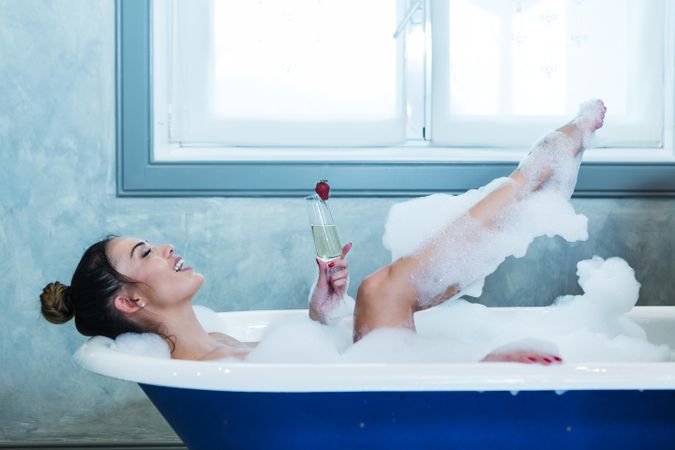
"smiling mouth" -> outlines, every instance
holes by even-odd
[[[184,260],[183,258],[179,258],[176,262],[173,268],[174,271],[177,272],[182,270],[184,266]]]

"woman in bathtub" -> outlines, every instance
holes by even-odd
[[[173,359],[205,360],[233,357],[245,358],[255,344],[242,343],[227,335],[206,332],[198,321],[192,306],[192,299],[202,285],[203,276],[186,267],[171,245],[153,245],[141,239],[130,237],[112,237],[96,243],[87,249],[75,271],[70,286],[55,282],[47,285],[40,297],[44,317],[52,323],[63,323],[74,317],[77,330],[85,336],[101,335],[113,338],[125,332],[152,332],[161,335],[170,347]],[[428,273],[428,269],[440,252],[448,252],[446,236],[462,232],[465,246],[478,245],[481,239],[489,239],[489,232],[500,227],[500,221],[511,207],[532,192],[556,182],[556,171],[560,163],[571,162],[576,176],[584,139],[603,124],[605,108],[600,100],[583,103],[578,117],[540,140],[514,172],[501,185],[475,204],[459,219],[447,225],[445,229],[414,254],[397,260],[365,278],[359,286],[354,313],[354,341],[358,340],[373,330],[380,328],[406,328],[414,330],[413,313],[443,303],[472,282],[486,275],[479,270],[472,272],[471,262],[466,262],[467,271],[474,279],[446,280],[440,275],[419,283]],[[310,298],[309,317],[325,324],[327,313],[340,302],[347,288],[348,264],[345,257],[352,246],[347,243],[340,258],[332,262],[330,268],[322,261],[317,259],[319,276]],[[482,361],[507,361],[548,364],[562,362],[557,355],[512,350],[507,352],[496,351],[487,355]]]

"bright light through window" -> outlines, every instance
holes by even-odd
[[[450,108],[454,114],[482,116],[507,115],[536,116],[556,116],[573,114],[578,108],[578,99],[599,97],[612,107],[613,114],[625,114],[631,87],[630,70],[626,67],[627,61],[633,60],[639,42],[631,42],[628,30],[637,31],[640,27],[640,7],[633,0],[603,0],[585,1],[551,0],[489,1],[453,0],[448,8],[449,18]]]
[[[292,2],[272,0],[242,1],[222,1],[213,1],[213,44],[210,109],[222,119],[264,119],[285,121],[372,120],[392,118],[400,115],[399,70],[397,56],[397,41],[391,37],[397,22],[397,2],[390,0],[370,0],[366,2],[355,0],[296,0]]]
[[[522,148],[539,134],[575,113],[581,101],[599,96],[611,108],[613,120],[603,128],[602,146],[660,146],[663,138],[664,0],[431,0],[421,9],[407,0],[249,0],[172,0],[171,4],[171,56],[165,65],[171,69],[168,140],[181,145],[272,147],[388,146],[424,140],[431,146]],[[400,23],[402,32],[396,39],[392,35]]]

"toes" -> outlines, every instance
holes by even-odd
[[[556,355],[545,355],[547,356],[542,356],[542,359],[546,365],[555,364],[561,364],[563,359]]]
[[[526,360],[522,361],[523,362],[531,364],[537,364],[548,365],[552,364],[552,360],[549,358],[538,355],[533,355],[535,356],[528,356]]]
[[[596,99],[592,100],[589,100],[581,104],[579,108],[578,118],[579,124],[586,132],[593,132],[604,125],[605,114],[607,109],[602,100]]]
[[[516,352],[498,353],[492,353],[485,357],[483,361],[514,362],[528,364],[538,364],[547,366],[555,364],[561,364],[563,359],[558,356],[551,354],[545,354],[529,351],[514,351]]]
[[[579,113],[583,114],[588,112],[593,113],[597,113],[604,114],[606,108],[603,101],[599,99],[593,99],[595,100],[590,100],[582,103],[579,107]]]
[[[522,362],[532,364],[540,364],[548,366],[554,364],[561,364],[563,359],[556,355],[543,355],[535,353],[536,354],[529,354],[525,357],[522,358]]]

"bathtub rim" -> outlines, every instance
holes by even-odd
[[[544,366],[509,363],[348,363],[305,364],[253,363],[235,361],[190,361],[155,358],[126,354],[111,349],[112,340],[102,337],[92,337],[74,353],[74,358],[81,367],[101,375],[142,384],[179,388],[222,391],[251,392],[362,392],[385,391],[540,391],[545,390],[562,392],[572,390],[650,390],[675,389],[675,362],[637,363],[585,363]],[[241,311],[218,313],[225,318],[256,320],[261,323],[277,317],[308,314],[306,310],[262,310],[258,311]],[[661,306],[638,306],[625,316],[638,321],[655,319],[675,318],[675,307]],[[505,311],[525,308],[498,308]],[[534,309],[542,307],[525,307]]]

